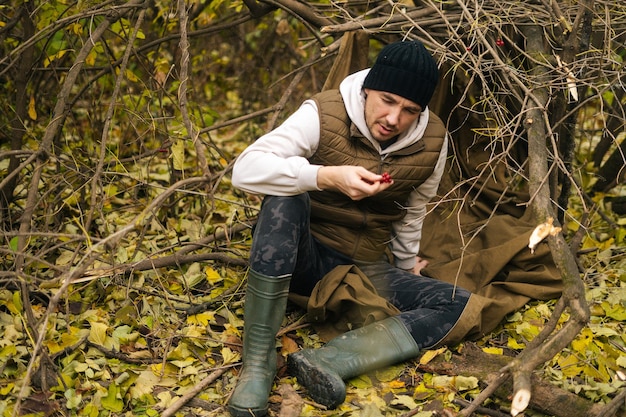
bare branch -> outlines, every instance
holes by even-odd
[[[192,121],[189,115],[187,95],[187,87],[189,80],[189,60],[190,56],[189,51],[189,42],[187,36],[187,29],[188,21],[186,0],[178,0],[178,9],[180,17],[180,48],[181,52],[180,73],[181,80],[178,92],[179,104],[181,114],[189,136],[196,150],[196,155],[200,170],[204,176],[210,176],[211,174],[205,154],[206,150],[202,143],[198,138],[199,134]]]

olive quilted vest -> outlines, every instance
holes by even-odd
[[[319,110],[321,131],[318,149],[309,159],[312,164],[330,166],[349,165],[362,166],[373,172],[379,173],[388,172],[395,182],[388,190],[359,201],[354,201],[342,193],[331,191],[320,191],[310,192],[312,206],[311,227],[313,235],[322,243],[356,260],[363,261],[373,261],[381,259],[392,236],[391,223],[404,218],[406,202],[410,193],[432,175],[440,154],[446,132],[442,121],[431,112],[426,130],[421,140],[406,148],[391,153],[383,157],[352,123],[348,116],[341,96],[338,90],[328,90],[313,96]]]

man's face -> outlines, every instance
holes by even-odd
[[[375,139],[380,142],[384,142],[392,139],[398,135],[405,132],[420,115],[422,110],[421,106],[411,101],[393,93],[369,89],[365,89],[366,98],[365,101],[365,121],[370,132]]]

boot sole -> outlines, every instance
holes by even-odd
[[[261,409],[241,408],[230,405],[227,408],[230,413],[231,417],[263,417],[267,415],[267,408]]]
[[[325,372],[321,370],[303,354],[297,352],[288,356],[287,365],[288,373],[297,378],[298,382],[306,388],[309,395],[316,403],[326,406],[330,409],[334,409],[345,401],[346,394],[345,385],[341,377],[334,373]]]

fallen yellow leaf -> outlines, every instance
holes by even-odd
[[[486,347],[482,349],[485,353],[486,353],[498,355],[502,355],[503,354],[503,350],[502,348],[492,347]]]
[[[422,356],[419,361],[420,365],[424,365],[427,364],[435,358],[440,354],[446,351],[445,347],[434,350],[429,350],[425,352]]]

